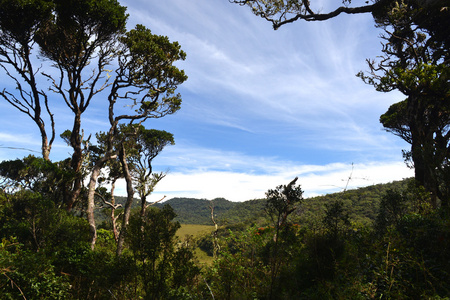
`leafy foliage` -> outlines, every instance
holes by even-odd
[[[220,198],[212,200],[173,199],[160,206],[133,211],[134,180],[143,174],[143,179],[138,183],[144,208],[146,194],[152,191],[151,161],[164,146],[173,143],[173,136],[167,132],[144,129],[139,122],[177,112],[182,101],[174,89],[188,77],[172,64],[186,56],[179,46],[139,25],[126,33],[126,9],[115,0],[51,1],[0,0],[0,63],[9,79],[14,79],[22,96],[3,90],[0,95],[16,108],[28,114],[39,127],[42,139],[43,157],[0,162],[0,293],[4,299],[284,299],[441,299],[450,295],[450,221],[445,197],[448,190],[448,32],[448,12],[439,4],[425,7],[415,0],[400,2],[382,0],[360,7],[350,7],[351,1],[343,1],[345,7],[330,13],[313,13],[307,1],[233,1],[251,6],[257,14],[270,20],[279,26],[297,19],[316,20],[331,18],[340,13],[372,12],[380,26],[391,26],[395,29],[384,49],[387,56],[371,77],[361,77],[381,91],[400,89],[409,99],[392,106],[382,118],[383,125],[414,145],[405,156],[414,160],[417,182],[410,180],[306,199],[296,179],[268,191],[265,199],[234,203]],[[68,82],[43,74],[75,114],[74,128],[62,136],[75,149],[72,158],[54,164],[48,158],[54,136],[54,122],[46,94],[34,84],[38,73],[29,59],[34,42],[44,56],[55,64]],[[99,144],[93,145],[81,135],[81,115],[94,95],[107,87],[94,88],[105,68],[115,58],[117,66],[108,99],[110,127],[108,132],[97,135]],[[177,212],[181,221],[211,224],[211,205],[221,226],[214,238],[206,235],[197,241],[190,237],[178,241]],[[104,165],[110,166],[110,183],[123,176],[127,182],[127,194],[123,211],[114,202],[114,193],[95,186]],[[94,215],[95,195],[108,203],[113,219],[124,211],[122,222],[97,227]],[[200,266],[193,255],[196,241],[201,248],[218,252],[212,264]],[[121,100],[129,101],[134,111],[130,114],[115,114],[114,105]],[[84,70],[93,58],[99,67],[83,81]],[[50,142],[41,113],[44,106],[51,124]],[[83,185],[83,177],[90,172],[91,178],[88,190]],[[419,173],[426,176],[437,175],[434,179],[421,180]],[[28,84],[29,92],[20,88],[22,80]],[[432,201],[437,197],[441,200],[441,207]],[[436,22],[430,22],[430,15],[436,16]]]

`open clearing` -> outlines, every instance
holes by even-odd
[[[205,234],[212,232],[215,228],[214,226],[206,225],[183,224],[182,223],[179,230],[177,231],[177,235],[179,238],[183,238],[187,235],[191,235],[195,238],[200,235]]]
[[[206,225],[183,224],[182,223],[180,228],[177,232],[177,236],[181,239],[183,240],[187,234],[194,237],[194,239],[202,235],[206,234],[210,234],[215,228],[214,226]],[[196,258],[197,258],[199,263],[202,264],[211,265],[213,261],[213,257],[207,255],[205,252],[198,248],[195,249]]]

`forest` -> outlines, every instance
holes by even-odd
[[[230,0],[271,23],[275,29],[302,21],[324,21],[342,14],[371,13],[377,27],[384,29],[382,54],[376,60],[368,59],[369,73],[358,73],[361,80],[381,92],[399,91],[406,99],[394,104],[379,118],[384,129],[406,141],[411,148],[403,151],[404,160],[414,171],[414,178],[316,197],[304,198],[300,178],[266,187],[265,198],[236,203],[219,197],[212,200],[179,198],[149,202],[148,198],[167,173],[153,171],[152,162],[165,147],[174,144],[174,136],[166,131],[147,128],[147,121],[172,115],[181,108],[181,96],[176,90],[188,77],[176,64],[187,57],[181,46],[139,24],[132,29],[127,28],[128,15],[125,7],[115,0],[0,0],[0,62],[2,77],[10,83],[1,87],[0,98],[14,110],[26,115],[40,133],[41,154],[0,161],[0,299],[450,299],[450,53],[450,1],[374,0],[359,6],[346,0],[333,12],[314,12],[309,1]],[[86,137],[83,127],[85,113],[97,96],[102,96],[107,105],[106,113],[108,122],[106,130]],[[56,131],[54,97],[68,107],[72,128],[61,132]],[[72,151],[66,159],[53,162],[50,155],[57,138],[64,140]],[[185,225],[210,225],[206,232],[179,235]],[[125,180],[126,197],[114,195],[118,180]]]

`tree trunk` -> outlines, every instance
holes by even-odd
[[[118,236],[119,236],[117,228],[117,224],[116,222],[118,217],[115,216],[116,205],[115,204],[115,198],[114,194],[116,178],[114,178],[111,184],[111,205],[112,203],[111,211],[111,216],[110,214],[112,226],[114,238],[116,243],[118,243]]]
[[[88,197],[86,213],[87,213],[87,219],[89,224],[91,237],[91,249],[94,250],[97,237],[95,218],[94,214],[95,204],[95,192],[98,178],[100,174],[102,168],[105,162],[112,158],[111,154],[107,154],[96,162],[91,172],[88,190]]]
[[[131,176],[126,159],[126,156],[124,147],[122,144],[120,151],[119,156],[123,171],[126,183],[127,193],[127,200],[124,209],[123,219],[118,241],[116,253],[117,256],[120,256],[122,252],[124,247],[124,243],[130,215],[131,211],[131,207],[133,202],[134,190],[132,184],[132,180]]]
[[[80,136],[81,128],[81,112],[76,112],[74,122],[73,129],[70,138],[70,142],[74,152],[72,153],[71,167],[75,177],[72,190],[71,196],[66,206],[67,210],[71,211],[81,192],[82,186],[82,174],[81,169],[83,157],[81,142],[82,142],[82,137]]]
[[[415,179],[419,185],[423,186],[427,192],[429,192],[431,197],[430,202],[433,208],[437,208],[437,192],[436,170],[434,170],[434,164],[433,135],[429,124],[423,121],[423,115],[426,114],[426,107],[423,107],[422,102],[418,100],[420,97],[412,94],[408,96],[407,110],[411,135],[411,157],[414,163]]]

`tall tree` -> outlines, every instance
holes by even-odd
[[[360,2],[348,0],[342,0],[342,5],[325,12],[321,12],[321,7],[314,7],[319,1],[299,0],[286,1],[272,0],[230,0],[230,2],[250,7],[253,13],[271,22],[275,30],[283,25],[300,20],[309,21],[324,21],[343,14],[371,13],[375,19],[376,25],[386,29],[385,42],[383,50],[384,55],[380,63],[369,61],[371,76],[359,74],[366,82],[373,85],[380,91],[398,90],[407,96],[406,101],[394,105],[381,117],[381,121],[387,130],[401,137],[411,144],[411,150],[404,153],[413,161],[416,180],[432,194],[432,202],[436,207],[438,197],[444,206],[449,204],[450,190],[445,183],[450,180],[449,161],[449,73],[450,13],[450,0],[377,0]]]
[[[283,239],[291,234],[291,227],[287,218],[297,209],[297,205],[301,204],[303,200],[303,192],[301,189],[300,185],[295,185],[298,179],[296,176],[289,184],[277,186],[277,188],[273,190],[268,190],[266,193],[266,198],[267,200],[265,208],[266,212],[272,220],[275,228],[274,242],[269,256],[271,272],[270,294],[269,299],[275,299],[277,298],[274,293],[275,285],[275,279],[278,275],[283,261],[287,255],[281,255],[280,253],[283,249]]]
[[[144,217],[147,206],[147,197],[153,192],[156,185],[160,181],[165,177],[166,173],[162,172],[157,173],[153,172],[152,161],[167,145],[174,145],[174,139],[171,133],[164,131],[152,129],[139,128],[135,139],[138,152],[137,153],[138,155],[131,156],[130,159],[132,163],[132,176],[135,183],[135,187],[141,202],[141,216]]]
[[[69,211],[80,195],[83,180],[81,169],[83,157],[81,118],[95,96],[107,86],[105,77],[105,67],[113,61],[117,54],[117,39],[124,33],[127,18],[126,9],[115,0],[54,0],[50,1],[40,0],[27,1],[21,0],[2,0],[0,4],[1,44],[0,56],[2,57],[1,64],[7,75],[15,81],[18,88],[18,93],[3,91],[1,95],[14,106],[31,117],[41,131],[43,157],[48,159],[55,134],[55,125],[48,98],[41,87],[42,82],[35,78],[40,74],[50,80],[50,89],[62,98],[73,114],[73,123],[69,140],[73,151],[71,162],[71,167],[75,175],[70,200],[66,204]],[[43,104],[48,114],[51,124],[51,136],[49,142],[45,127],[45,122],[42,116]],[[53,66],[57,71],[55,75],[47,68],[34,66],[45,63],[46,67]],[[39,56],[32,56],[31,50],[38,50]],[[22,85],[20,78],[25,82],[29,89]]]
[[[134,200],[135,191],[137,192],[141,201],[141,217],[144,217],[147,206],[146,198],[153,190],[156,185],[165,175],[164,173],[153,173],[151,162],[163,149],[166,145],[174,143],[172,134],[164,131],[154,130],[147,130],[141,125],[137,126],[121,126],[120,128],[123,135],[118,144],[119,159],[123,176],[126,182],[127,198],[124,209],[122,225],[117,243],[117,255],[121,255],[127,233],[132,204]]]
[[[73,125],[65,137],[73,151],[70,163],[74,178],[71,188],[71,193],[66,202],[66,206],[69,211],[79,198],[82,189],[83,177],[83,163],[85,152],[82,124],[82,116],[92,102],[103,92],[109,102],[109,115],[110,127],[104,155],[95,162],[91,170],[89,197],[89,204],[93,197],[96,182],[99,172],[107,160],[118,154],[113,144],[119,123],[141,123],[150,118],[158,118],[175,112],[180,108],[181,98],[179,94],[175,94],[176,86],[187,79],[184,72],[173,66],[174,61],[185,59],[185,54],[177,43],[171,43],[167,37],[154,35],[143,26],[139,25],[127,33],[125,29],[127,19],[126,8],[114,0],[0,0],[0,64],[8,76],[14,80],[19,91],[16,95],[13,91],[3,90],[0,95],[14,106],[31,117],[41,130],[43,158],[49,159],[50,150],[55,136],[55,125],[48,96],[42,91],[50,89],[66,104],[73,114]],[[45,107],[51,126],[49,140],[41,107]],[[131,113],[117,110],[116,101],[134,109]],[[51,86],[40,87],[45,80],[36,80],[37,75],[43,76]],[[93,206],[88,204],[88,215]],[[40,54],[32,56],[32,50]],[[22,83],[26,83],[30,92]],[[37,64],[43,65],[36,69]]]
[[[37,84],[40,68],[35,66],[34,67],[32,51],[35,44],[35,37],[42,26],[50,21],[52,9],[52,3],[47,1],[40,0],[30,1],[14,1],[2,0],[0,3],[0,65],[8,78],[14,83],[17,89],[8,91],[5,88],[0,91],[0,96],[17,109],[31,118],[38,128],[41,136],[41,146],[42,156],[45,160],[49,160],[50,151],[55,137],[55,123],[50,108],[47,94]],[[50,122],[49,129],[46,124],[46,119]]]
[[[130,207],[133,200],[134,192],[131,178],[127,179],[126,173],[128,152],[136,153],[136,143],[132,142],[139,130],[140,126],[131,126],[132,124],[139,125],[151,118],[158,118],[174,113],[180,109],[181,103],[181,95],[175,92],[178,85],[184,82],[187,78],[183,70],[178,69],[174,64],[177,60],[184,60],[186,55],[177,42],[170,42],[167,37],[152,34],[150,30],[141,25],[137,25],[135,29],[131,30],[119,39],[121,44],[118,57],[118,67],[115,71],[116,75],[109,91],[109,114],[110,130],[101,137],[103,148],[103,154],[94,164],[89,184],[88,205],[87,212],[92,234],[92,247],[94,247],[96,238],[95,221],[93,213],[95,204],[94,199],[96,184],[101,169],[107,161],[115,157],[119,157],[127,184],[128,201]],[[118,103],[134,108],[132,112],[128,114],[122,110],[120,115],[116,107]],[[124,239],[119,236],[119,240],[123,243]],[[127,225],[126,219],[122,227]]]
[[[69,210],[77,199],[81,191],[83,178],[81,172],[83,158],[81,117],[88,107],[95,95],[101,92],[106,86],[106,82],[99,83],[104,77],[105,68],[111,63],[117,54],[117,48],[118,38],[124,33],[127,16],[125,12],[126,8],[122,6],[115,0],[84,0],[80,1],[68,0],[54,0],[53,19],[39,30],[36,40],[40,47],[41,54],[54,63],[54,67],[58,70],[60,76],[56,77],[49,73],[43,73],[52,83],[51,89],[61,97],[73,113],[73,125],[70,137],[70,144],[73,149],[71,164],[72,169],[76,175],[73,187],[71,200],[67,205]],[[94,69],[90,66],[95,64]]]
[[[404,152],[405,159],[411,161],[415,171],[415,179],[431,193],[432,205],[437,206],[437,199],[441,200],[442,205],[447,206],[450,195],[447,187],[449,170],[450,148],[450,56],[448,36],[441,35],[450,27],[450,12],[446,9],[442,9],[441,4],[425,8],[413,1],[397,3],[384,14],[376,18],[377,24],[385,30],[383,49],[383,55],[378,63],[372,60],[368,60],[370,71],[368,77],[362,73],[358,74],[365,82],[374,85],[378,91],[387,92],[394,90],[398,90],[406,96],[405,100],[392,105],[385,114],[381,116],[380,120],[386,130],[402,138],[411,145],[411,149]],[[435,23],[429,23],[429,16],[434,16]]]

